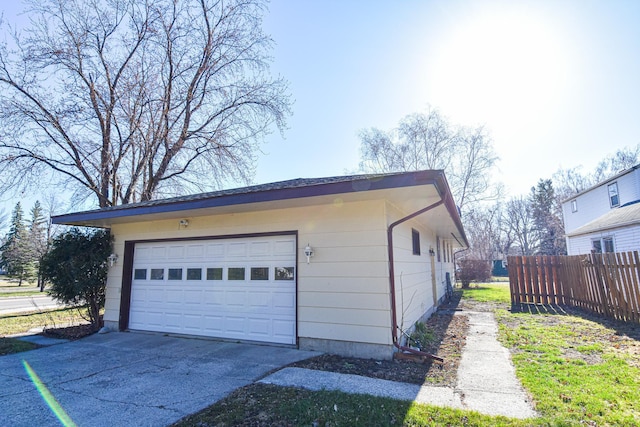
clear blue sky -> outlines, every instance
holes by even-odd
[[[358,131],[366,127],[393,128],[404,115],[424,110],[428,104],[442,111],[452,122],[471,126],[484,124],[493,136],[495,148],[501,158],[497,179],[505,182],[511,194],[523,194],[541,178],[548,178],[557,168],[584,165],[585,171],[593,168],[601,158],[623,147],[640,144],[640,1],[539,0],[535,1],[339,1],[331,0],[313,1],[273,0],[264,27],[276,41],[274,70],[289,79],[296,104],[284,141],[277,134],[270,138],[256,173],[257,183],[297,177],[337,175],[357,169],[359,157]]]
[[[454,123],[473,126],[483,124],[491,132],[500,161],[496,178],[506,184],[510,195],[526,193],[541,178],[547,178],[560,167],[584,166],[585,170],[592,169],[601,158],[625,146],[634,146],[640,142],[640,1],[605,0],[467,1],[387,0],[272,0],[263,27],[276,41],[272,71],[288,79],[295,104],[284,139],[276,132],[268,138],[258,164],[255,184],[301,177],[330,176],[356,172],[359,160],[359,130],[370,127],[391,129],[407,114],[424,111],[428,105],[438,109]],[[20,7],[19,2],[0,6],[9,20]],[[2,199],[0,208],[10,212],[17,200]]]

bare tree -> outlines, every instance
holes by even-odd
[[[499,259],[502,254],[502,233],[500,228],[502,212],[499,203],[491,206],[478,207],[469,212],[465,216],[465,227],[470,245],[470,250],[465,254],[465,258],[480,260],[489,262],[495,259]]]
[[[458,140],[449,173],[453,193],[456,195],[456,200],[459,206],[474,205],[480,202],[497,200],[502,190],[502,185],[491,183],[491,172],[498,158],[493,151],[493,144],[482,126],[475,129],[467,129],[463,128],[458,131]]]
[[[596,168],[594,175],[594,184],[607,179],[617,174],[638,164],[640,157],[640,143],[633,148],[627,147],[617,150],[614,154],[607,157],[600,162]]]
[[[100,207],[151,199],[159,195],[194,189],[210,189],[229,179],[248,181],[252,175],[259,141],[276,125],[282,132],[290,107],[287,84],[283,79],[271,77],[268,72],[272,40],[261,31],[261,19],[265,6],[263,0],[153,0],[30,0],[28,13],[32,24],[23,32],[14,31],[12,47],[5,43],[0,49],[0,189],[18,190],[48,180],[72,189],[81,197],[95,196]]]
[[[534,219],[530,209],[530,204],[527,198],[520,196],[509,200],[506,204],[504,215],[503,230],[508,240],[513,241],[520,255],[527,256],[532,255],[536,252],[538,243],[536,239]]]
[[[554,187],[559,201],[562,201],[590,187],[640,163],[640,143],[634,147],[626,147],[618,150],[614,153],[601,160],[594,170],[589,172],[582,172],[582,166],[578,166],[568,169],[560,169],[554,173],[552,178]]]
[[[446,171],[455,200],[460,208],[482,201],[493,200],[497,197],[498,189],[491,183],[491,170],[498,159],[493,150],[492,141],[483,128],[471,129],[451,125],[437,110],[430,109],[425,113],[411,114],[402,119],[398,127],[390,131],[384,131],[374,128],[361,131],[361,156],[360,169],[366,172],[394,172],[427,169],[442,169]]]

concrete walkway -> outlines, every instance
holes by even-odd
[[[515,375],[515,371],[508,350],[497,342],[497,324],[492,313],[467,311],[459,313],[469,317],[469,329],[458,372],[458,382],[456,388],[439,387],[410,384],[346,374],[297,368],[285,368],[264,378],[259,382],[284,386],[297,386],[312,390],[338,390],[350,393],[367,394],[454,408],[471,410],[490,415],[499,415],[523,419],[535,417],[536,413]]]

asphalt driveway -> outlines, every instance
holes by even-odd
[[[270,371],[317,354],[288,348],[223,342],[139,333],[111,333],[93,335],[79,341],[60,344],[22,353],[0,357],[0,425],[23,426],[57,426],[62,425],[51,408],[56,406],[55,402],[49,405],[45,402],[46,390],[38,391],[34,374],[28,375],[29,366],[39,378],[72,421],[79,426],[115,426],[119,425],[158,426],[168,425],[223,398],[237,388],[251,383]]]

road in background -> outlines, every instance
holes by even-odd
[[[45,294],[44,295],[22,296],[11,297],[11,296],[0,297],[0,315],[43,310],[49,310],[59,308],[63,308],[64,304],[56,302],[53,298]]]

